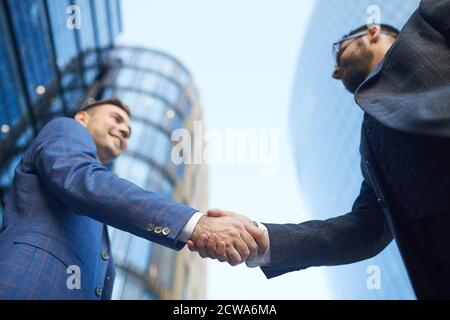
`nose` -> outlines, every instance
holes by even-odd
[[[122,148],[125,149],[127,148],[128,143],[128,139],[130,134],[129,130],[127,126],[123,126],[125,127],[120,127],[118,130],[120,135],[122,139]]]
[[[121,135],[124,139],[128,139],[129,133],[128,129],[119,129],[119,131]]]
[[[125,124],[121,124],[118,126],[118,130],[123,139],[128,139],[130,134],[130,131],[127,125]]]
[[[333,71],[332,77],[337,80],[340,80],[342,77],[342,69],[340,67],[336,67],[338,68],[335,68],[334,73]]]

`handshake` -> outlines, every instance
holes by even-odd
[[[201,257],[206,258],[216,259],[222,262],[227,262],[231,265],[234,266],[247,261],[249,262],[261,255],[268,249],[269,243],[268,237],[263,229],[259,228],[257,223],[244,216],[231,212],[218,209],[210,209],[205,216],[201,217],[193,231],[191,239],[187,241],[188,248],[192,251],[197,251]]]

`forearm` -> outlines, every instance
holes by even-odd
[[[290,224],[281,225],[273,224],[267,224],[269,232],[271,256],[270,267],[261,268],[269,278],[288,272],[304,269],[314,266],[327,266],[347,264],[357,262],[374,256],[382,250],[393,240],[384,216],[379,211],[363,211],[361,212],[353,212],[343,216],[323,221],[309,221],[298,225]]]
[[[178,238],[184,226],[197,210],[160,196],[152,192],[145,190],[130,182],[117,176],[97,161],[95,145],[85,129],[72,121],[64,119],[50,123],[40,134],[34,144],[34,150],[30,166],[37,170],[41,179],[48,189],[76,214],[85,215],[106,224],[158,243],[176,249],[181,249],[184,244]]]

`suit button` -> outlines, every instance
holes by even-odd
[[[162,229],[162,234],[166,236],[170,234],[171,231],[170,228],[166,227]]]
[[[162,232],[162,228],[160,226],[156,226],[154,229],[154,231],[156,234],[160,234]]]
[[[95,290],[96,295],[99,297],[103,296],[102,295],[103,289],[99,287],[98,286]]]
[[[109,260],[109,255],[107,251],[106,250],[102,252],[101,255],[102,259],[105,261]]]
[[[147,231],[151,232],[155,229],[155,225],[151,223],[147,225]]]

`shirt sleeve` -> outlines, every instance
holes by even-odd
[[[262,229],[264,232],[265,236],[268,241],[269,245],[265,252],[261,255],[256,256],[253,260],[247,261],[246,262],[247,267],[252,268],[264,266],[270,266],[270,238],[269,236],[267,227],[263,224],[258,222],[258,228]]]
[[[179,241],[186,242],[192,237],[192,234],[197,224],[201,217],[205,215],[205,214],[200,212],[196,212],[190,219],[186,224],[181,232],[180,236],[178,238]]]

